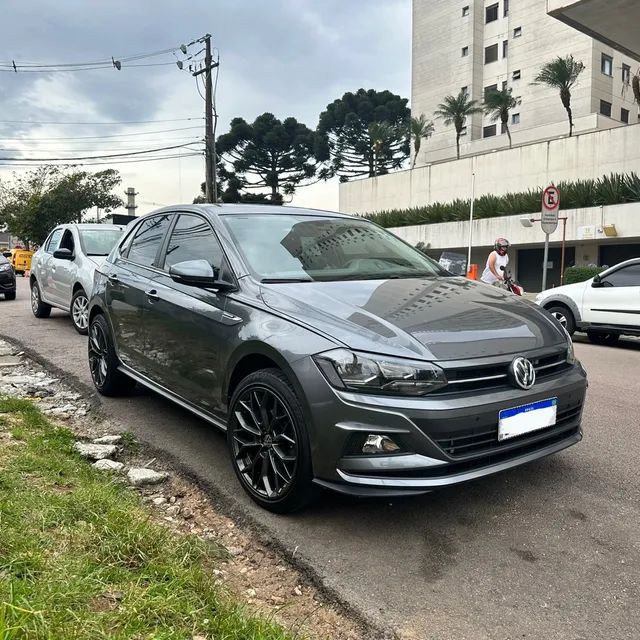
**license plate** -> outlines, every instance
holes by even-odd
[[[555,425],[557,417],[557,398],[551,398],[513,408],[501,410],[499,413],[498,440],[501,441]]]

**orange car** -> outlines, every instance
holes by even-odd
[[[34,252],[29,250],[21,249],[13,249],[11,252],[10,262],[13,267],[16,274],[20,274],[24,276],[25,272],[30,270],[32,257]]]

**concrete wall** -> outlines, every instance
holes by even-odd
[[[484,154],[393,173],[383,176],[340,184],[339,208],[341,212],[356,213],[374,212],[387,209],[406,208],[437,202],[447,202],[457,198],[470,198],[472,172],[476,175],[476,196],[487,194],[499,195],[545,186],[552,182],[600,177],[611,172],[640,172],[640,124],[622,127],[517,147]]]

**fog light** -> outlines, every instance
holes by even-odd
[[[362,448],[362,453],[367,454],[394,453],[400,451],[400,447],[390,438],[384,435],[379,435],[369,434]]]

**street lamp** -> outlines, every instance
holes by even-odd
[[[564,285],[564,274],[565,252],[566,230],[566,223],[568,218],[566,217],[560,217],[557,219],[563,223],[563,232],[561,248],[561,271],[560,278],[561,276],[560,284]],[[541,218],[535,218],[528,216],[520,216],[520,222],[523,227],[532,228],[535,222],[541,222]],[[547,265],[545,263],[544,268],[546,274]]]

